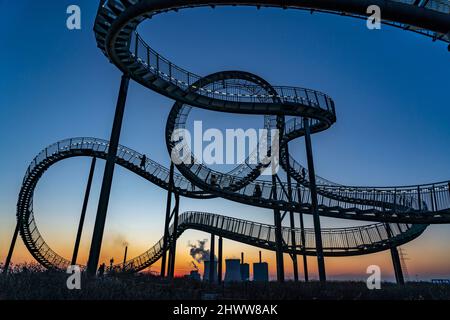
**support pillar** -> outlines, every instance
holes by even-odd
[[[4,275],[5,274],[8,272],[12,256],[15,246],[19,232],[20,227],[20,223],[21,222],[17,221],[15,231],[14,231],[10,246],[5,262],[3,270]]]
[[[284,282],[285,278],[284,273],[283,246],[282,221],[281,213],[277,206],[278,202],[277,185],[277,174],[275,165],[279,164],[271,162],[272,179],[272,185],[271,194],[270,198],[273,200],[274,212],[274,221],[275,245],[276,257],[277,279],[278,282]],[[270,153],[274,152],[272,142],[273,137],[281,141],[281,136],[282,135],[278,134],[274,137],[270,136],[271,144],[271,148]],[[276,128],[280,129],[278,123]],[[278,153],[275,157],[279,157]],[[276,159],[277,163],[280,159]],[[281,119],[278,117],[277,121]],[[280,150],[275,150],[278,152]]]
[[[397,247],[392,247],[390,250],[393,263],[394,270],[397,284],[402,285],[404,285],[405,284],[402,270],[401,263]]]
[[[274,219],[275,231],[276,253],[277,279],[278,282],[284,282],[284,268],[283,251],[283,247],[282,228],[281,213],[279,209],[274,209]],[[275,175],[273,173],[272,178],[272,198],[276,203],[277,197],[277,183]]]
[[[172,280],[174,278],[175,270],[176,247],[177,243],[177,235],[178,223],[179,209],[179,205],[180,199],[179,194],[175,193],[175,203],[174,214],[173,230],[171,246],[169,255],[170,259],[169,266],[169,276]]]
[[[295,227],[294,213],[295,212],[291,211],[289,212],[290,216],[291,238],[292,244],[292,249],[293,247],[294,251],[292,254],[293,269],[294,277],[294,281],[298,283],[299,278],[298,267],[298,262],[296,250],[296,246]]]
[[[304,225],[303,214],[301,213],[299,213],[300,222],[301,234],[301,241],[303,245],[303,260],[304,274],[304,278],[305,282],[308,282],[309,280],[308,267],[306,251],[306,241]]]
[[[292,253],[292,257],[294,277],[294,282],[298,282],[299,278],[298,269],[298,263],[296,251],[296,242],[295,225],[294,212],[291,210],[289,213],[290,218],[291,238],[291,247],[293,248],[294,252]],[[292,186],[291,178],[289,172],[290,165],[288,144],[286,144],[286,148],[285,150],[287,157],[287,176],[288,192],[288,196],[289,200],[292,204],[293,201]]]
[[[308,166],[309,176],[309,184],[311,195],[311,208],[313,217],[315,236],[315,240],[317,256],[319,276],[319,280],[322,282],[326,281],[325,265],[324,260],[322,241],[321,235],[320,218],[318,211],[318,205],[317,194],[313,156],[310,127],[308,118],[304,118],[303,120],[305,132],[305,140]]]
[[[394,246],[390,248],[391,256],[393,264],[394,272],[397,284],[404,285],[404,279],[401,264],[399,255],[398,250],[396,246]],[[386,222],[385,227],[389,238],[393,238],[393,235],[390,224]]]
[[[280,210],[276,209],[274,211],[275,230],[276,250],[277,277],[278,282],[284,282],[284,263],[283,256],[282,233],[281,214]]]
[[[166,211],[164,231],[163,242],[162,255],[161,270],[160,275],[163,279],[166,274],[166,265],[167,253],[169,238],[169,229],[171,209],[173,185],[174,165],[175,164],[171,163],[170,168],[169,175],[168,190],[166,207]]]
[[[215,235],[213,234],[211,234],[210,253],[210,263],[209,268],[210,266],[209,273],[209,281],[210,283],[214,283],[215,281],[215,240]]]
[[[96,274],[101,248],[110,194],[114,171],[115,163],[123,119],[130,78],[128,74],[123,74],[122,77],[112,130],[109,144],[109,148],[105,168],[97,212],[91,244],[87,269],[88,275],[95,276]]]
[[[79,248],[80,243],[83,229],[85,217],[89,200],[92,182],[96,164],[96,158],[95,156],[92,160],[89,173],[83,204],[79,223],[73,253],[71,263],[72,266],[76,264]]]
[[[299,213],[300,226],[301,234],[300,232],[302,247],[303,245],[303,260],[304,278],[305,282],[309,282],[308,267],[306,251],[306,240],[304,224],[303,215],[302,213]],[[298,187],[297,191],[298,197],[298,201],[302,203],[301,191]]]
[[[223,238],[220,236],[218,240],[218,283],[221,284],[222,282],[223,264]]]

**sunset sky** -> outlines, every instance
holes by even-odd
[[[330,95],[336,102],[337,123],[328,130],[312,137],[317,175],[342,184],[386,186],[436,182],[450,179],[450,153],[449,54],[445,45],[413,33],[385,26],[381,30],[369,31],[362,20],[289,10],[242,8],[201,8],[160,15],[140,26],[142,35],[152,47],[178,65],[198,74],[205,75],[222,70],[245,70],[259,75],[275,85],[298,86],[320,90]],[[121,72],[97,49],[92,28],[98,1],[87,0],[59,1],[0,1],[0,9],[8,5],[8,13],[0,21],[1,50],[0,111],[0,261],[4,261],[15,224],[15,207],[22,180],[28,164],[41,149],[61,139],[82,136],[109,139]],[[117,166],[114,178],[100,262],[108,262],[112,256],[118,262],[123,258],[123,242],[129,243],[129,258],[148,249],[162,237],[164,220],[166,191]],[[34,210],[40,232],[55,251],[69,259],[71,255],[91,159],[75,158],[58,163],[45,173],[36,189]],[[133,82],[130,87],[120,143],[145,154],[150,158],[167,166],[169,159],[164,139],[165,121],[174,102]],[[408,256],[407,269],[410,279],[450,278],[450,225],[430,226],[421,237],[402,247]],[[381,266],[383,280],[394,280],[389,251],[365,256],[324,259],[329,279],[364,279],[367,266],[374,264]],[[221,199],[195,200],[181,198],[180,212],[197,210],[273,224],[273,213],[269,210],[251,207]],[[262,128],[263,116],[234,115],[194,109],[189,121],[202,120],[206,128]],[[94,223],[104,163],[98,161],[78,262],[86,263]],[[183,275],[192,269],[188,243],[210,237],[205,233],[188,229],[178,240],[176,274]],[[257,262],[259,249],[229,240],[224,240],[224,258],[237,258],[244,251],[247,262]],[[69,31],[66,27],[66,7],[77,3],[82,9],[82,31]],[[20,239],[13,257],[14,264],[33,260]],[[322,227],[342,227],[368,223],[322,218]],[[290,152],[305,164],[304,144],[301,138],[290,144]],[[263,251],[263,259],[269,263],[272,278],[276,276],[274,252]],[[308,257],[311,277],[317,278],[315,257]],[[286,276],[292,277],[292,263],[285,255]],[[312,227],[312,218],[305,216],[307,226]],[[159,262],[150,268],[159,272]]]

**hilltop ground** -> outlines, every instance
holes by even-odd
[[[174,281],[162,280],[148,274],[141,274],[129,276],[107,276],[94,280],[89,280],[83,277],[81,290],[68,290],[66,284],[67,274],[41,270],[40,267],[31,267],[16,269],[8,275],[0,274],[0,300],[37,300],[57,299],[80,300],[143,300],[170,300],[174,299],[191,300],[211,299],[236,300],[246,299],[257,300],[295,300],[299,299],[358,300],[392,299],[399,300],[450,300],[450,285],[440,285],[423,282],[410,282],[404,286],[400,286],[390,283],[382,283],[381,290],[368,290],[364,282],[327,282],[326,286],[314,281],[306,283],[302,282],[296,283],[291,281],[281,284],[275,282],[265,283],[238,283],[212,286],[208,284],[183,278],[175,279]]]

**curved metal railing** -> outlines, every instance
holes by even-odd
[[[315,90],[296,87],[282,86],[271,86],[276,92],[271,94],[265,93],[257,93],[260,86],[253,84],[246,84],[246,90],[256,92],[252,93],[241,94],[239,88],[232,86],[220,86],[220,89],[215,87],[216,83],[212,83],[210,87],[205,87],[201,84],[204,78],[180,67],[158,53],[147,44],[137,32],[134,32],[130,42],[130,47],[131,57],[151,74],[156,75],[177,86],[186,91],[190,91],[194,90],[201,95],[211,98],[219,100],[248,103],[259,103],[265,99],[273,100],[275,98],[286,104],[290,103],[303,104],[330,112],[335,113],[333,100],[327,95],[319,91]]]
[[[366,254],[384,250],[393,245],[410,241],[420,235],[425,229],[426,225],[404,225],[381,223],[377,224],[348,228],[322,228],[322,237],[324,253],[327,256],[350,256]],[[180,215],[176,236],[172,225],[169,230],[170,242],[177,238],[187,229],[194,229],[209,232],[233,240],[270,250],[275,250],[275,227],[271,225],[218,215],[205,212],[188,211]],[[305,228],[305,243],[301,243],[300,229],[295,229],[296,243],[294,247],[292,243],[292,228],[282,227],[282,234],[285,245],[283,251],[289,253],[316,255],[315,248],[315,234],[313,229]],[[162,238],[156,245],[141,255],[127,262],[125,269],[129,271],[139,271],[145,269],[160,257],[162,253]]]
[[[34,218],[33,202],[34,190],[42,174],[54,164],[67,158],[83,156],[95,157],[106,159],[109,145],[105,140],[93,138],[75,138],[64,140],[48,146],[35,157],[27,170],[19,196],[17,207],[17,212],[21,234],[27,247],[32,255],[46,268],[66,269],[70,262],[57,254],[46,243],[39,231]],[[371,226],[331,229],[324,229],[323,234],[325,251],[327,255],[354,255],[383,250],[390,246],[408,241],[420,235],[427,225],[401,225],[391,224],[394,232],[390,238],[383,230],[385,224],[380,223]],[[214,232],[236,240],[273,250],[273,226],[237,219],[224,217],[210,214],[211,220],[204,220],[199,221],[197,216],[190,215],[189,220],[185,214],[180,221],[180,228],[193,228],[198,229],[215,227]],[[144,167],[140,166],[141,155],[130,148],[119,146],[116,163],[126,168],[163,188],[168,188],[167,169],[148,158]],[[155,262],[160,257],[161,241],[139,257],[126,262],[133,265],[134,270],[141,269]],[[201,193],[197,187],[190,185],[188,179],[178,174],[175,183],[176,192],[185,196],[198,197],[209,197],[207,193]],[[314,232],[306,230],[307,235],[305,244],[297,244],[308,254],[314,254]],[[291,233],[289,228],[283,228],[283,236],[288,246],[285,250],[289,251]],[[254,232],[259,227],[258,237],[253,236],[245,239],[250,231]],[[218,228],[218,221],[224,219],[227,223]],[[368,238],[372,242],[365,242]],[[375,232],[379,233],[378,239]]]
[[[219,111],[283,116],[290,115],[311,118],[317,131],[324,130],[336,121],[334,103],[330,97],[318,91],[291,87],[273,87],[273,93],[261,93],[257,77],[245,84],[248,93],[242,93],[242,88],[223,80],[225,84],[219,89],[207,78],[202,78],[175,65],[150,48],[135,31],[140,22],[153,15],[170,10],[214,4],[210,1],[198,1],[194,4],[186,0],[174,0],[167,4],[140,0],[106,0],[99,9],[94,29],[98,45],[113,63],[140,83],[181,103]],[[352,187],[336,185],[324,179],[319,179],[319,213],[324,216],[390,222],[427,223],[441,223],[450,221],[450,192],[448,182],[413,187],[387,188]],[[224,183],[211,187],[207,168],[194,164],[190,171],[175,175],[175,190],[181,195],[196,198],[210,198],[219,196],[251,205],[310,213],[310,195],[302,168],[294,162],[294,171],[288,171],[299,183],[293,185],[293,197],[287,196],[285,183],[273,183],[263,180],[245,179],[241,188],[227,188]],[[21,223],[21,233],[30,252],[47,267],[65,264],[66,260],[57,255],[45,242],[39,232],[34,219],[33,206],[34,189],[40,177],[52,164],[65,158],[76,156],[91,156],[105,158],[108,151],[108,141],[89,138],[78,138],[63,141],[48,147],[34,159],[25,176],[18,203],[18,218]],[[414,2],[421,8],[416,8],[409,2],[405,5],[392,5],[388,4],[407,1],[383,1],[375,0],[374,4],[387,5],[384,11],[385,22],[431,36],[438,40],[448,41],[449,18],[441,13],[448,14],[448,5],[440,0]],[[324,247],[347,244],[347,251],[351,245],[359,245],[359,252],[367,250],[365,241],[369,238],[371,251],[380,244],[388,242],[392,245],[409,240],[422,233],[426,225],[398,225],[398,234],[384,239],[382,234],[384,223],[365,227],[349,228],[344,232],[337,230],[324,233]],[[163,188],[168,186],[169,169],[147,159],[144,168],[140,167],[142,155],[130,149],[120,146],[116,162]],[[365,11],[364,2],[344,1],[333,3],[319,1],[306,7],[302,0],[291,2],[289,7],[361,17]],[[259,237],[253,237],[249,230],[258,226],[254,223],[235,220],[226,220],[234,225],[242,225],[243,230],[233,233],[247,239],[255,239],[254,245],[266,245],[271,242],[273,228],[259,224],[259,230],[267,231],[266,243]],[[199,228],[214,227],[208,223],[196,224],[193,220],[208,217],[208,221],[225,221],[225,217],[200,214],[191,214],[184,224]],[[157,258],[161,248],[161,241],[150,251],[133,262],[142,267]],[[230,1],[226,0],[216,4],[229,5],[284,6],[275,1]],[[420,15],[420,21],[404,22],[405,18],[396,15],[397,10],[407,10],[411,17]],[[243,171],[238,170],[232,173],[238,178]],[[290,230],[283,229],[283,234],[289,238]],[[258,186],[261,195],[255,197],[255,190]],[[308,238],[302,248],[307,252]],[[302,133],[299,129],[292,137]],[[223,229],[224,234],[233,230]],[[356,229],[361,237],[359,243]],[[243,74],[237,71],[235,75]]]

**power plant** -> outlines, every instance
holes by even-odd
[[[225,259],[225,276],[223,281],[227,283],[232,282],[250,281],[250,267],[249,263],[245,263],[243,251],[241,254],[241,259],[233,258]],[[202,280],[206,282],[218,283],[222,283],[222,269],[223,261],[221,257],[221,252],[219,249],[219,259],[214,261],[214,269],[213,271],[214,277],[212,281],[210,281],[210,267],[211,251],[204,250],[204,243],[200,240],[200,248],[195,248],[195,252],[199,252],[204,257],[210,255],[209,259],[203,260],[204,267]],[[259,263],[254,263],[254,281],[269,281],[268,270],[268,264],[261,262],[262,257],[260,250],[259,255]],[[197,280],[201,280],[197,265],[193,262],[191,262],[194,268],[187,277]],[[192,247],[191,249],[191,255],[192,253]]]
[[[250,268],[248,263],[244,263],[244,254],[242,251],[241,256],[241,263],[240,268],[241,280],[244,281],[249,281],[250,277]]]
[[[259,255],[259,263],[254,263],[253,266],[253,280],[255,281],[268,282],[269,280],[268,264],[266,262],[262,262],[262,255],[260,250]]]
[[[203,281],[209,281],[210,279],[209,275],[210,271],[210,262],[209,260],[205,260],[204,262],[203,260],[204,266]],[[216,261],[214,261],[214,277],[212,280],[212,282],[216,282],[217,281],[218,269],[218,262]]]
[[[231,282],[235,282],[250,281],[250,265],[244,261],[244,253],[241,253],[241,259],[234,258],[230,258],[225,260],[225,273],[224,282],[228,283]],[[253,263],[253,270],[254,274],[253,279],[256,281],[269,281],[268,268],[268,263],[262,263],[261,250],[259,253],[259,263]],[[205,261],[205,266],[204,281],[209,280],[209,261]],[[223,263],[219,260],[215,265]],[[218,273],[215,271],[215,275]]]
[[[225,259],[226,269],[225,277],[224,281],[227,282],[239,282],[241,281],[241,277],[240,260],[238,259]]]
[[[197,281],[201,281],[201,277],[197,266],[193,261],[191,263],[194,268],[194,270],[191,270],[189,275],[187,276],[191,279]]]

